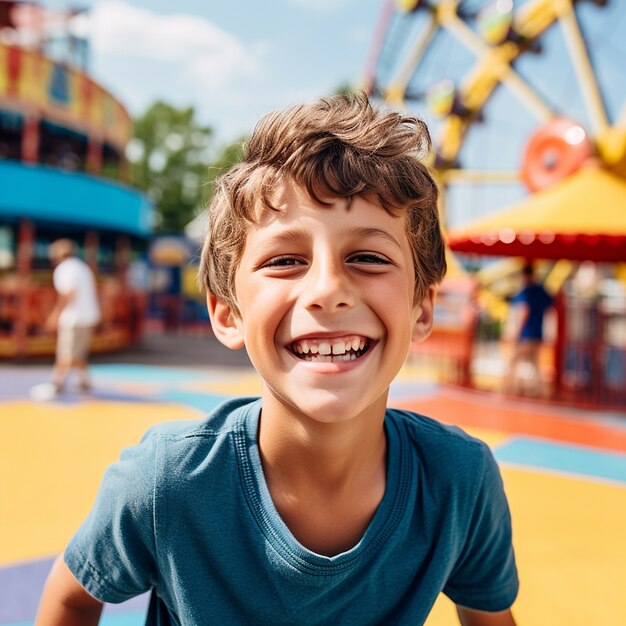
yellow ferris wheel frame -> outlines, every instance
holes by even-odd
[[[429,15],[428,24],[414,42],[402,65],[391,80],[383,95],[389,103],[399,107],[406,106],[406,93],[409,82],[435,35],[441,29],[446,30],[464,45],[476,58],[474,66],[463,82],[456,87],[456,98],[469,115],[462,115],[452,112],[444,117],[438,142],[438,156],[445,163],[451,164],[455,162],[471,124],[491,96],[496,87],[501,84],[513,92],[542,125],[557,115],[550,106],[525,79],[514,70],[513,63],[524,51],[524,46],[514,41],[506,40],[500,43],[489,43],[469,27],[458,14],[460,0],[441,0],[427,7]],[[626,155],[626,104],[622,109],[616,124],[611,126],[581,31],[575,9],[575,0],[530,0],[513,14],[512,28],[523,40],[535,40],[556,22],[560,23],[568,53],[571,59],[591,126],[590,130],[600,159],[609,165],[621,163]],[[474,171],[448,167],[440,171],[441,181],[444,185],[451,182],[511,182],[519,180],[519,172],[500,172]],[[417,8],[419,2],[404,3],[404,10]]]

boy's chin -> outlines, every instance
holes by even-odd
[[[370,402],[365,399],[362,392],[351,398],[349,393],[324,390],[304,390],[294,398],[281,398],[280,401],[286,411],[291,413],[296,417],[300,416],[306,419],[322,424],[334,424],[348,422],[370,412],[379,412],[383,417],[386,406],[386,396]],[[276,400],[275,396],[272,401]]]

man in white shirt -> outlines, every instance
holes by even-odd
[[[100,309],[97,296],[95,277],[89,266],[75,255],[75,243],[67,239],[60,239],[50,244],[49,257],[54,267],[53,282],[58,295],[57,302],[46,323],[47,328],[57,330],[57,340],[55,366],[52,375],[52,383],[55,393],[61,392],[71,368],[76,368],[79,376],[79,387],[83,392],[91,389],[87,366],[90,339],[93,330],[100,320]]]

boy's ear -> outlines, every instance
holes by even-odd
[[[436,289],[432,284],[428,289],[427,293],[420,303],[416,305],[416,320],[413,326],[412,339],[415,342],[421,342],[429,336],[432,329],[434,318],[434,308]]]
[[[236,314],[233,312],[232,307],[219,298],[212,294],[207,294],[207,306],[213,332],[219,341],[227,347],[233,350],[237,350],[244,347],[244,339],[240,321]]]

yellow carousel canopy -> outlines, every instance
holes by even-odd
[[[448,244],[453,251],[500,256],[521,256],[527,258],[562,259],[606,261],[626,261],[626,180],[597,167],[586,167],[579,170],[556,185],[533,194],[523,201],[484,218],[448,232]]]

